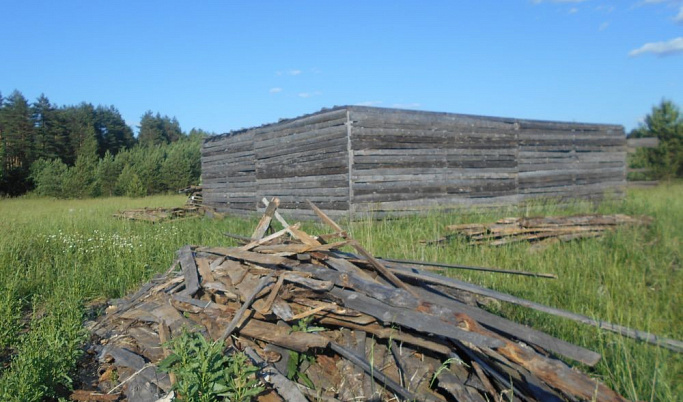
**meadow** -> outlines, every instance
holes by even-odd
[[[548,305],[679,340],[683,338],[683,183],[676,182],[645,190],[631,189],[624,200],[599,204],[579,203],[560,207],[550,203],[518,208],[504,208],[427,214],[422,216],[340,223],[371,252],[381,257],[498,267],[558,274],[557,280],[451,270],[446,274]],[[186,244],[211,245],[235,245],[223,233],[250,234],[258,219],[227,218],[222,220],[191,219],[154,224],[117,220],[111,215],[118,210],[148,206],[177,206],[184,202],[183,196],[156,196],[143,198],[111,198],[87,200],[57,200],[29,197],[0,200],[0,401],[56,400],[67,395],[87,336],[82,323],[96,315],[103,300],[124,296],[158,272],[166,271],[175,258],[175,250]],[[657,401],[683,400],[683,357],[673,352],[559,318],[495,302],[488,309],[603,354],[603,359],[595,368],[581,367],[630,399]],[[540,249],[524,243],[499,247],[469,246],[459,238],[438,246],[419,243],[443,235],[443,226],[459,223],[488,222],[508,216],[565,215],[577,213],[620,213],[653,216],[654,222],[648,227],[624,228],[601,238],[549,245]],[[308,233],[327,233],[327,229],[314,221],[303,224]]]

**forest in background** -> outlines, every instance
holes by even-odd
[[[183,132],[177,119],[149,111],[142,115],[137,138],[114,106],[97,106],[84,102],[74,106],[56,106],[43,94],[30,104],[20,91],[16,90],[5,98],[0,92],[0,196],[17,196],[32,191],[38,195],[62,198],[79,198],[116,195],[141,196],[177,190],[199,182],[201,172],[200,159],[201,140],[211,134],[195,127],[188,133]]]

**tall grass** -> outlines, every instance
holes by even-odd
[[[72,372],[79,356],[80,346],[87,339],[82,327],[86,306],[93,300],[120,297],[131,291],[156,273],[168,268],[175,257],[174,251],[185,244],[225,244],[224,231],[248,233],[255,222],[241,219],[217,221],[195,219],[153,225],[115,219],[111,215],[118,210],[146,206],[177,206],[184,202],[183,196],[160,196],[141,199],[120,198],[62,201],[43,199],[12,199],[0,201],[0,329],[0,356],[5,363],[0,369],[0,400],[37,401],[47,397],[57,397],[70,387]]]
[[[375,254],[381,256],[558,273],[559,279],[553,280],[452,270],[447,274],[542,303],[673,338],[683,339],[682,299],[683,277],[681,273],[683,226],[683,184],[679,183],[630,192],[624,201],[602,204],[578,203],[561,209],[549,203],[520,210],[513,208],[447,213],[434,213],[423,216],[344,223],[351,233]],[[218,245],[232,244],[222,233],[250,234],[257,220],[232,218],[222,220],[192,219],[154,224],[118,220],[110,217],[116,210],[146,206],[177,206],[185,200],[180,196],[162,196],[139,199],[120,198],[68,201],[37,199],[0,200],[0,363],[0,400],[35,400],[62,395],[70,385],[70,376],[86,336],[81,324],[90,301],[123,296],[172,263],[175,250],[185,244]],[[629,398],[648,400],[675,400],[683,398],[683,359],[672,352],[526,309],[494,303],[488,307],[511,318],[601,353],[605,358],[593,369],[583,367]],[[625,228],[601,238],[553,245],[541,250],[522,243],[495,248],[483,246],[473,247],[457,239],[440,246],[423,245],[419,240],[438,238],[447,224],[490,221],[507,216],[586,213],[590,212],[644,214],[656,218],[650,227]],[[328,231],[317,223],[305,223],[305,228],[315,234]]]
[[[683,183],[663,184],[655,189],[631,190],[623,201],[607,202],[598,205],[580,202],[560,208],[553,204],[538,204],[523,208],[504,208],[376,221],[369,219],[351,225],[353,235],[377,255],[401,259],[434,261],[458,264],[498,267],[536,272],[552,272],[560,277],[556,280],[459,270],[450,270],[446,274],[520,297],[603,320],[677,339],[683,339],[683,213]],[[683,358],[679,354],[566,320],[520,307],[494,303],[488,307],[516,321],[524,323],[563,339],[602,353],[604,358],[594,369],[582,367],[604,381],[630,399],[639,400],[670,401],[683,399]],[[443,226],[460,223],[490,222],[509,216],[569,215],[581,213],[620,213],[652,216],[655,222],[649,227],[622,228],[601,238],[549,245],[545,248],[539,248],[527,243],[512,244],[500,247],[469,246],[464,239],[456,239],[438,246],[420,244],[419,240],[436,239],[444,234]]]

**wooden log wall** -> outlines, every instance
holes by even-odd
[[[326,110],[302,117],[212,138],[205,142],[202,152],[202,162],[205,202],[226,212],[247,213],[263,208],[260,199],[277,196],[281,200],[280,211],[302,216],[310,213],[303,200],[309,199],[334,215],[373,213],[378,215],[402,213],[461,205],[503,205],[540,197],[559,198],[571,197],[598,198],[606,191],[619,196],[625,183],[625,138],[622,126],[548,122],[350,106]]]
[[[279,197],[280,201],[279,210],[284,213],[307,214],[311,210],[304,202],[307,198],[328,211],[338,211],[337,216],[349,210],[348,171],[348,143],[347,126],[348,114],[345,109],[335,109],[329,111],[210,138],[204,144],[202,151],[202,175],[205,203],[223,212],[246,214],[257,211],[265,206],[259,201],[263,198]]]
[[[625,158],[626,152],[624,132],[622,126],[528,121],[519,121],[519,162],[518,189],[520,201],[539,197],[600,199],[606,194],[618,196],[622,194],[626,171]]]
[[[229,212],[239,214],[248,214],[256,211],[256,169],[254,151],[254,129],[241,132],[209,138],[204,144],[202,150],[202,174],[203,200],[204,204],[214,207],[220,212]]]
[[[349,208],[348,175],[348,158],[347,111],[343,109],[337,109],[265,127],[256,131],[254,142],[258,199],[276,197],[280,199],[279,212],[300,215],[312,213],[305,200],[310,200],[324,210],[345,213]]]
[[[350,112],[352,159],[352,207],[355,212],[373,211],[380,214],[391,211],[410,211],[456,204],[476,204],[483,201],[490,202],[509,203],[516,196],[517,166],[517,134],[514,123],[498,120],[489,120],[449,114],[416,112],[369,108],[352,108]]]

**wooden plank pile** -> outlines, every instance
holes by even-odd
[[[195,186],[193,185],[186,188],[179,190],[179,193],[183,193],[188,195],[188,198],[185,204],[189,206],[199,207],[203,206],[203,190],[202,186]]]
[[[205,215],[205,208],[185,205],[186,206],[167,208],[144,208],[132,209],[118,212],[112,215],[116,218],[157,223],[169,220],[174,220],[198,217]]]
[[[123,219],[156,223],[171,220],[175,220],[208,216],[211,218],[223,218],[222,214],[216,212],[215,208],[203,204],[202,190],[202,186],[192,186],[179,190],[179,192],[188,194],[188,198],[184,206],[178,207],[164,208],[166,207],[152,208],[142,208],[120,211],[114,214],[113,217]]]
[[[436,240],[424,241],[431,244],[444,242],[454,237],[464,237],[468,240],[470,245],[482,245],[499,246],[519,242],[541,242],[545,243],[597,237],[623,226],[646,225],[651,224],[652,218],[645,216],[635,217],[619,214],[612,215],[589,215],[522,218],[514,217],[502,219],[493,223],[484,223],[449,225],[445,229],[449,234]]]
[[[172,379],[155,366],[165,355],[163,341],[179,334],[184,327],[199,332],[211,339],[225,342],[225,348],[244,350],[261,370],[263,382],[272,384],[263,397],[272,400],[368,400],[483,401],[487,400],[542,401],[582,400],[623,401],[624,397],[553,356],[557,355],[591,366],[600,360],[599,354],[487,312],[463,301],[463,294],[479,294],[553,312],[610,330],[682,351],[681,343],[565,312],[407,266],[376,259],[323,212],[311,204],[311,208],[335,233],[316,236],[303,232],[298,224],[289,225],[277,211],[278,199],[272,199],[256,229],[239,247],[208,247],[186,246],[178,251],[178,260],[165,275],[159,276],[128,297],[112,301],[107,313],[89,326],[97,341],[100,380],[97,385],[104,395],[120,395],[130,401],[154,401],[172,389]],[[286,378],[291,351],[312,357],[297,368],[310,380],[309,387]],[[319,328],[319,332],[294,331],[303,322]],[[284,228],[266,236],[274,220]],[[357,254],[340,251],[343,246],[353,248]],[[118,385],[114,384],[112,373],[116,373]]]

